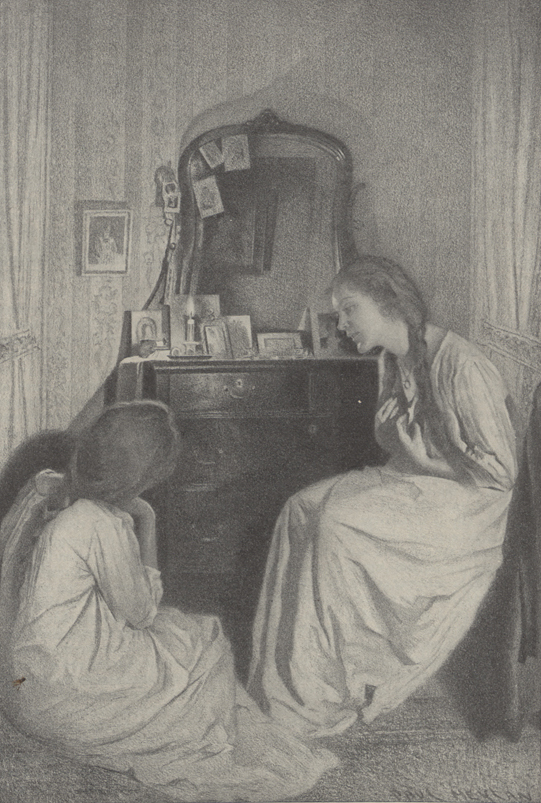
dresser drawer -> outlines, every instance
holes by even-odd
[[[251,483],[257,476],[272,478],[277,474],[287,472],[292,463],[307,462],[317,462],[320,457],[336,451],[336,424],[331,416],[292,415],[290,419],[285,415],[279,420],[266,416],[205,418],[184,416],[179,422],[182,444],[181,456],[177,470],[177,485],[210,484],[219,485],[226,482],[230,487],[234,482]]]
[[[200,413],[215,411],[233,412],[238,411],[244,414],[257,415],[267,412],[289,411],[298,412],[307,411],[309,403],[309,387],[308,376],[305,371],[286,371],[278,372],[256,371],[235,371],[231,372],[188,374],[177,373],[169,376],[169,403],[176,412],[193,411]]]
[[[164,588],[174,588],[179,582],[181,574],[187,572],[201,572],[222,573],[234,571],[242,541],[241,534],[249,523],[257,529],[261,526],[251,491],[234,489],[220,490],[179,489],[167,498],[169,527],[165,533],[161,551]]]
[[[371,462],[375,447],[373,428],[378,389],[377,363],[373,360],[311,360],[210,364],[177,366],[167,362],[151,364],[144,370],[141,385],[142,395],[170,404],[183,439],[178,468],[150,500],[156,510],[160,559],[166,593],[173,594],[183,588],[183,576],[206,574],[248,576],[255,565],[256,574],[263,569],[272,530],[280,509],[291,494],[325,477]]]

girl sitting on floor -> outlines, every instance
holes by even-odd
[[[180,442],[168,408],[158,402],[145,401],[114,405],[104,411],[79,439],[67,477],[44,471],[26,485],[4,520],[0,534],[0,634],[4,676],[20,682],[3,685],[2,708],[14,725],[27,735],[38,737],[80,761],[132,774],[146,785],[159,785],[174,800],[274,800],[304,792],[338,760],[326,750],[312,749],[261,712],[235,678],[231,651],[217,618],[160,606],[162,587],[157,566],[154,512],[139,495],[166,478],[174,466]]]

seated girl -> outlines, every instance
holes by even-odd
[[[235,679],[231,652],[217,619],[159,606],[162,590],[156,559],[154,512],[138,495],[164,479],[174,467],[179,440],[167,407],[157,402],[135,402],[108,407],[79,439],[67,478],[46,471],[27,484],[4,520],[0,536],[3,554],[0,588],[0,630],[4,675],[16,681],[3,695],[2,706],[9,719],[25,734],[36,736],[83,762],[130,773],[147,785],[159,784],[172,800],[267,800],[293,796],[311,787],[323,772],[338,762],[330,752],[311,749],[261,713]]]
[[[331,288],[339,325],[363,353],[382,347],[384,365],[376,423],[376,438],[389,456],[384,466],[352,471],[318,483],[296,494],[286,504],[276,524],[254,628],[254,647],[248,690],[265,711],[303,735],[315,737],[345,730],[361,715],[366,724],[397,706],[439,668],[470,627],[501,562],[507,511],[516,471],[514,434],[506,406],[506,391],[497,370],[478,349],[459,336],[428,323],[426,309],[418,291],[399,266],[382,258],[363,257],[336,275]]]

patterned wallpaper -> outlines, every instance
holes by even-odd
[[[65,427],[100,387],[117,360],[123,310],[141,308],[157,279],[164,250],[166,229],[155,201],[154,173],[161,164],[176,166],[181,148],[202,130],[251,118],[268,105],[286,119],[315,126],[345,141],[352,152],[357,179],[368,186],[359,215],[372,217],[371,226],[358,225],[358,231],[370,231],[370,248],[400,260],[413,272],[426,294],[436,321],[467,334],[469,289],[470,54],[468,4],[430,3],[420,16],[416,0],[335,0],[331,3],[303,0],[139,0],[54,0],[52,93],[51,97],[50,216],[45,298],[48,314],[45,406],[47,427]],[[77,276],[73,204],[85,199],[126,201],[133,213],[132,258],[128,276]]]

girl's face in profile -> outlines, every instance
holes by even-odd
[[[342,330],[356,345],[359,353],[365,353],[376,347],[386,346],[389,323],[389,318],[383,315],[378,304],[369,296],[343,285],[335,289],[332,299],[333,307],[338,313],[338,329]]]

